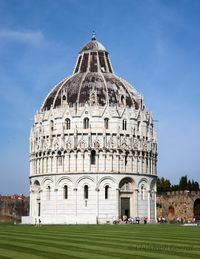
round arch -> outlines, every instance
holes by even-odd
[[[135,182],[134,181],[131,177],[125,177],[121,179],[119,183],[119,189],[122,190],[126,191],[126,190],[128,191],[129,190],[133,191],[133,187]]]
[[[194,217],[196,220],[200,220],[200,198],[199,198],[195,200],[194,203],[193,209]]]
[[[171,204],[168,209],[168,219],[170,220],[174,219],[175,215],[175,209]]]

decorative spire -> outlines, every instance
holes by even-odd
[[[91,40],[94,40],[92,41],[96,40],[96,35],[95,31],[92,32],[92,36]]]

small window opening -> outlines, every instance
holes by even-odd
[[[54,121],[52,119],[50,122],[50,128],[52,132],[54,128]]]
[[[121,97],[121,105],[125,105],[125,99],[123,95]]]
[[[130,152],[126,151],[125,158],[125,166],[126,166],[128,162],[128,157],[129,153]]]
[[[138,121],[137,124],[137,129],[139,132],[140,128],[140,121]]]
[[[89,118],[84,118],[83,125],[84,123],[83,127],[84,129],[88,129],[89,127]]]
[[[41,203],[39,201],[38,206],[38,217],[42,216],[41,215]]]
[[[64,187],[64,199],[68,199],[68,186],[66,184]]]
[[[109,127],[109,120],[110,119],[106,118],[104,120],[104,125],[105,129],[108,129]]]
[[[108,199],[108,194],[109,186],[107,184],[105,187],[105,199]]]
[[[91,165],[95,165],[96,161],[96,152],[97,151],[93,150],[91,152],[91,158],[90,156],[91,160]]]
[[[125,119],[123,119],[122,124],[122,130],[127,130],[127,120]]]
[[[84,199],[88,199],[88,185],[85,185],[84,188]]]
[[[65,125],[67,130],[71,129],[70,128],[70,119],[67,118],[65,121]]]

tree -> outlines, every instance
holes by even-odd
[[[170,191],[171,187],[171,184],[169,180],[164,178],[163,176],[162,178],[158,178],[157,183],[157,191],[160,192],[165,192]]]
[[[179,189],[182,190],[187,190],[188,185],[188,181],[187,176],[188,175],[183,176],[180,178],[179,185]]]
[[[196,191],[200,190],[198,182],[193,180],[188,180],[188,179],[187,175],[183,176],[182,176],[179,181],[179,184],[172,185],[169,180],[164,178],[165,177],[159,178],[157,180],[157,191],[159,192],[176,191],[183,190]]]

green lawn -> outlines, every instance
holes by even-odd
[[[40,227],[17,225],[12,225],[0,224],[0,258],[24,258],[28,259],[35,258],[90,258],[94,259],[105,258],[153,258],[171,258],[175,259],[192,258],[200,258],[200,227],[185,227],[178,225],[89,225],[80,225],[44,226]]]

